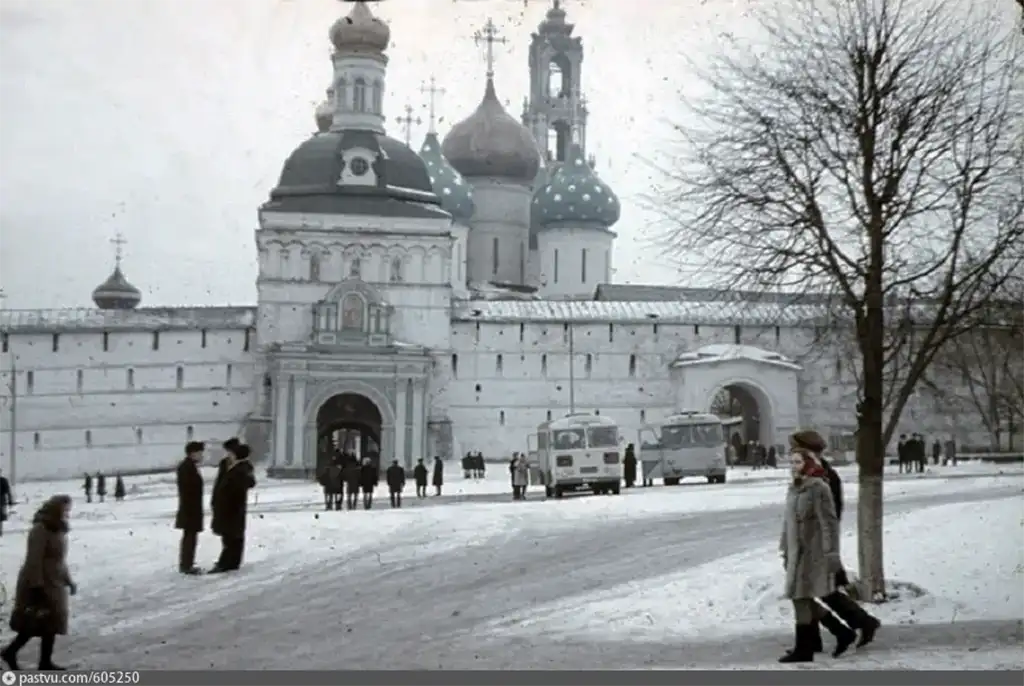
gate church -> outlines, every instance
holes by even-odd
[[[846,352],[812,345],[823,308],[814,299],[611,284],[613,244],[621,205],[586,153],[587,106],[582,91],[583,43],[556,0],[530,40],[530,94],[518,121],[501,105],[491,59],[479,107],[440,139],[433,122],[418,153],[385,133],[385,81],[390,29],[361,1],[331,27],[332,69],[327,101],[316,110],[317,131],[291,153],[267,202],[258,210],[258,304],[254,307],[146,308],[125,275],[119,253],[113,273],[93,294],[96,310],[0,311],[3,374],[17,392],[17,475],[21,479],[171,467],[185,441],[243,435],[274,475],[309,477],[338,446],[411,465],[420,457],[453,457],[473,449],[495,458],[523,449],[538,424],[572,410],[607,415],[621,424],[624,440],[633,441],[641,427],[683,407],[740,416],[742,439],[777,445],[799,424],[819,427],[842,449],[854,427],[855,387]],[[917,430],[947,432],[977,419],[940,415],[937,404],[917,403],[907,414]],[[11,412],[5,412],[0,446],[7,451]],[[492,49],[496,31],[490,22],[480,35]]]

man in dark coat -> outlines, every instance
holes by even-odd
[[[444,480],[443,475],[444,469],[444,465],[440,457],[436,456],[433,467],[432,482],[436,492],[436,496],[440,496]]]
[[[845,569],[840,568],[835,577],[837,590],[819,600],[832,612],[826,612],[820,621],[837,639],[837,644],[832,656],[838,657],[847,649],[857,636],[849,637],[847,626],[855,631],[860,631],[860,639],[857,643],[857,647],[862,647],[872,642],[882,623],[866,611],[855,601],[839,589],[850,585]],[[813,452],[823,467],[828,485],[832,494],[837,518],[841,519],[844,503],[841,477],[822,455],[827,446],[826,441],[815,431],[799,431],[790,437],[791,446]],[[816,648],[821,651],[821,639],[820,632],[816,634]],[[845,626],[836,619],[837,616]]]
[[[320,482],[323,489],[325,508],[327,510],[342,510],[343,491],[342,468],[340,462],[340,458],[335,458],[323,471],[320,478]]]
[[[219,559],[210,573],[217,573],[237,570],[241,565],[244,549],[248,499],[249,492],[256,484],[253,465],[248,459],[251,451],[247,445],[239,444],[233,448],[230,462],[224,472],[213,517],[216,527],[213,532],[222,537],[222,551]]]
[[[941,443],[937,437],[933,442],[932,449],[932,460],[934,465],[939,465],[942,455],[942,447]]]
[[[637,460],[635,455],[635,451],[632,444],[628,444],[623,461],[623,477],[626,488],[632,488],[635,484],[637,473]]]
[[[406,481],[405,470],[399,465],[397,460],[393,460],[392,464],[387,468],[385,476],[389,491],[391,508],[401,508],[402,492]]]
[[[216,535],[218,527],[217,515],[218,511],[218,500],[224,477],[228,469],[234,460],[234,452],[242,443],[236,438],[230,438],[222,444],[225,454],[218,464],[218,468],[211,494],[211,528]]]
[[[353,455],[348,455],[345,460],[342,469],[342,475],[345,485],[346,505],[347,509],[351,510],[357,507],[360,488],[361,476],[361,468],[357,459]]]
[[[428,470],[424,463],[423,458],[420,458],[417,463],[414,469],[414,478],[416,486],[416,492],[417,498],[423,498],[427,497],[428,474]]]
[[[96,473],[96,493],[101,503],[105,502],[106,488],[105,484],[106,482],[106,476],[101,472]]]
[[[86,498],[87,503],[92,503],[92,489],[93,491],[92,476],[87,473],[84,476],[83,487],[83,491]]]
[[[898,471],[902,474],[906,467],[909,472],[911,462],[910,458],[911,446],[905,434],[901,434],[898,439],[897,448]]]
[[[114,494],[115,500],[120,502],[125,498],[126,490],[122,475],[116,473]]]
[[[199,532],[203,531],[203,480],[199,467],[206,446],[201,442],[192,441],[185,445],[185,458],[179,463],[176,474],[178,505],[175,521],[175,528],[182,531],[179,553],[179,573],[198,576],[202,572],[195,564],[195,558]]]
[[[372,508],[372,504],[374,491],[379,482],[379,469],[370,458],[364,458],[360,471],[359,482],[360,488],[363,494],[363,505],[364,509],[368,510]]]
[[[3,530],[3,523],[8,519],[8,509],[14,505],[12,490],[8,479],[0,472],[0,536],[2,536]]]

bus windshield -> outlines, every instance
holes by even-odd
[[[595,448],[610,448],[618,446],[618,440],[619,436],[617,427],[611,426],[596,426],[589,428],[587,432],[588,442],[588,447]]]
[[[584,429],[580,428],[558,430],[552,431],[552,443],[555,449],[568,450],[582,449],[586,446]]]
[[[716,447],[721,445],[724,439],[720,423],[709,424],[666,426],[662,428],[660,441],[662,449],[676,449],[700,447]]]

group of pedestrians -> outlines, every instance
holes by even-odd
[[[913,433],[909,438],[904,434],[900,435],[897,445],[897,452],[898,468],[900,473],[924,473],[928,460],[928,450],[924,436],[919,433]],[[955,467],[958,461],[956,440],[951,437],[944,444],[936,437],[931,446],[931,457],[934,465],[945,465],[951,463]]]
[[[106,480],[106,476],[101,472],[97,472],[94,477],[88,473],[84,474],[83,484],[82,489],[87,503],[92,503],[94,491],[100,503],[105,502],[105,496],[107,495]],[[115,473],[115,480],[114,494],[115,501],[119,502],[125,499],[126,493],[125,483],[120,473]]]
[[[792,479],[787,493],[782,533],[779,546],[785,573],[785,595],[792,601],[795,619],[795,646],[778,660],[784,663],[810,662],[823,648],[820,626],[824,626],[836,639],[833,657],[841,657],[856,641],[857,647],[865,646],[873,640],[881,623],[842,590],[850,584],[841,560],[839,523],[843,508],[842,482],[839,476],[823,456],[828,443],[815,431],[799,431],[790,437],[790,462]]]
[[[372,510],[374,494],[380,482],[379,455],[369,455],[361,461],[353,454],[338,452],[330,464],[321,470],[317,479],[322,488],[325,510],[341,511],[343,501],[347,510],[357,509],[361,494],[363,510]],[[385,471],[384,479],[389,495],[389,501],[392,508],[400,508],[407,479],[406,470],[395,459]],[[421,457],[413,470],[417,498],[427,498],[428,479],[431,475]],[[432,481],[436,495],[440,496],[444,480],[444,464],[438,456],[434,458]]]

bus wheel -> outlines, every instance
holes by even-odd
[[[553,489],[549,486],[545,486],[545,496],[549,498],[553,496],[555,494],[554,493]]]
[[[612,486],[610,491],[612,495],[619,495],[620,493],[621,488],[620,484],[616,484]]]
[[[679,485],[680,481],[678,478],[665,478],[663,481],[665,486],[675,486]]]
[[[559,486],[555,486],[554,489],[554,497],[559,499],[563,497],[563,491],[561,487]]]

